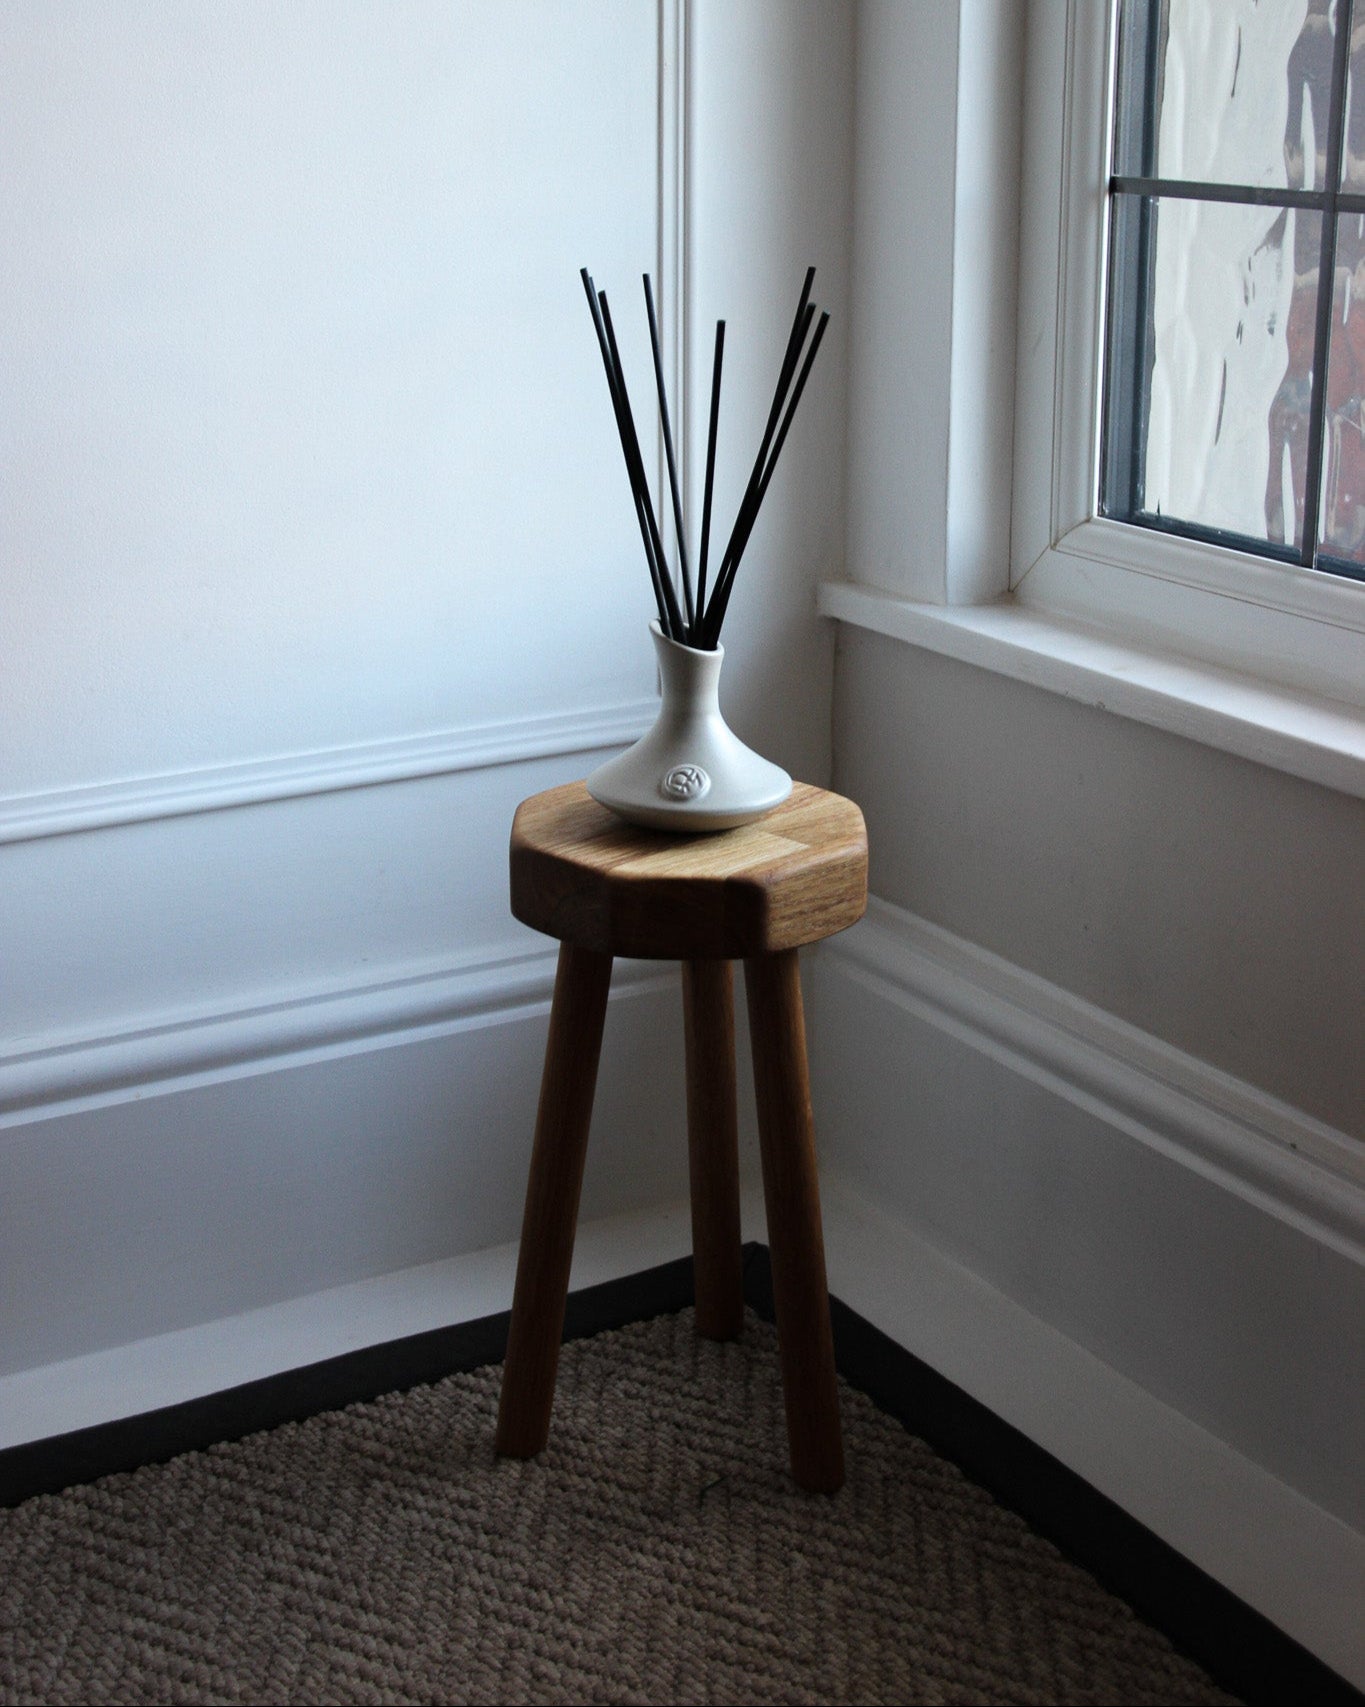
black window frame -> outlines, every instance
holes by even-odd
[[[1144,83],[1138,101],[1116,86],[1114,109],[1114,159],[1141,162],[1138,174],[1111,173],[1108,183],[1109,258],[1101,423],[1099,514],[1115,520],[1170,535],[1205,542],[1365,583],[1365,565],[1331,555],[1320,548],[1323,458],[1338,222],[1339,215],[1365,215],[1365,194],[1341,188],[1347,117],[1346,102],[1355,0],[1338,0],[1332,65],[1325,173],[1322,190],[1311,191],[1162,177],[1156,174],[1156,122],[1161,92],[1157,49],[1169,0],[1120,0],[1115,78],[1137,59]],[[1151,512],[1138,502],[1145,485],[1143,425],[1147,417],[1153,363],[1151,301],[1154,254],[1154,208],[1157,198],[1197,200],[1315,211],[1322,215],[1301,546],[1239,534]]]

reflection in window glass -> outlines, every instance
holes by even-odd
[[[1333,55],[1332,0],[1171,0],[1167,7],[1127,8],[1123,75],[1151,81],[1152,137],[1144,159],[1142,126],[1121,129],[1116,141],[1116,172],[1196,181],[1312,189],[1319,186],[1328,131]]]
[[[1145,452],[1145,505],[1153,514],[1297,547],[1301,539],[1320,215],[1292,209],[1186,200],[1158,201],[1153,220],[1152,363]]]
[[[1365,578],[1365,383],[1356,375],[1356,339],[1365,354],[1365,106],[1365,43],[1354,40],[1351,9],[1365,0],[1123,0],[1120,9],[1111,212],[1109,306],[1100,503],[1107,515]],[[1359,48],[1360,76],[1351,79],[1351,45]]]
[[[1324,442],[1325,467],[1321,537],[1322,549],[1334,556],[1365,566],[1365,214],[1349,214],[1340,219],[1336,250],[1336,290],[1334,295],[1327,391],[1327,423]]]

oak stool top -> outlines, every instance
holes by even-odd
[[[744,959],[801,947],[841,931],[862,918],[867,902],[867,838],[862,812],[851,800],[810,785],[795,782],[789,799],[753,824],[718,833],[682,835],[630,826],[591,798],[581,780],[533,796],[517,808],[510,838],[511,910],[520,921],[559,940],[612,956],[671,959]]]

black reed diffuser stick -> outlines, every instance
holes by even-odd
[[[671,634],[660,565],[654,553],[650,529],[646,519],[647,490],[644,505],[635,476],[635,463],[631,453],[615,370],[594,283],[584,267],[581,275],[596,330],[607,379],[608,387],[626,464],[649,571],[655,595],[661,627],[666,634]]]
[[[745,516],[738,518],[728,551],[730,560],[723,579],[719,578],[707,613],[700,645],[713,648],[717,643],[739,563],[751,535],[758,511],[765,496],[829,319],[827,311],[819,319],[783,421],[761,480]]]
[[[650,335],[667,469],[670,485],[678,547],[678,552],[689,636],[695,629],[697,612],[694,605],[679,485],[676,469],[672,433],[661,356],[659,335],[651,282],[647,274],[642,277]]]
[[[664,631],[674,640],[685,640],[685,632],[654,511],[629,399],[626,383],[606,293],[601,290],[598,300],[606,335],[611,365],[624,424],[623,441],[630,476],[646,526],[650,548],[657,564],[665,611]]]
[[[701,540],[698,573],[697,606],[704,611],[714,479],[714,473],[725,332],[725,321],[719,320],[716,327],[704,492]]]
[[[657,606],[661,631],[668,638],[699,649],[715,650],[738,571],[830,317],[823,311],[810,334],[817,312],[810,299],[816,268],[807,271],[785,350],[764,432],[708,601],[707,576],[724,343],[725,321],[717,322],[710,405],[700,553],[694,594],[652,285],[648,275],[643,280],[664,448],[678,547],[682,605],[665,554],[636,430],[619,350],[605,292],[599,292],[585,267],[580,273],[598,339]]]

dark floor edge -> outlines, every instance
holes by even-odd
[[[1256,1707],[1286,1702],[1365,1705],[1364,1695],[1039,1446],[834,1297],[830,1300],[837,1364],[844,1377],[1120,1596],[1225,1688]],[[505,1352],[509,1312],[505,1312],[370,1347],[155,1411],[0,1450],[0,1507],[201,1449],[319,1413],[499,1361]],[[693,1302],[692,1259],[688,1257],[570,1294],[564,1338],[575,1339],[684,1308]],[[745,1300],[762,1317],[774,1319],[768,1248],[752,1242],[744,1247]]]
[[[1306,1704],[1364,1703],[1365,1696],[1272,1623],[1029,1438],[834,1297],[830,1309],[839,1374],[1008,1507],[1121,1598],[1227,1690],[1258,1707],[1294,1701]],[[762,1318],[774,1320],[768,1248],[756,1245],[745,1254],[745,1300]]]
[[[368,1347],[174,1405],[0,1450],[0,1508],[13,1506],[37,1494],[55,1492],[117,1472],[135,1469],[337,1408],[503,1360],[510,1312],[504,1312]],[[691,1256],[571,1293],[566,1308],[565,1339],[574,1339],[681,1309],[694,1302]]]

